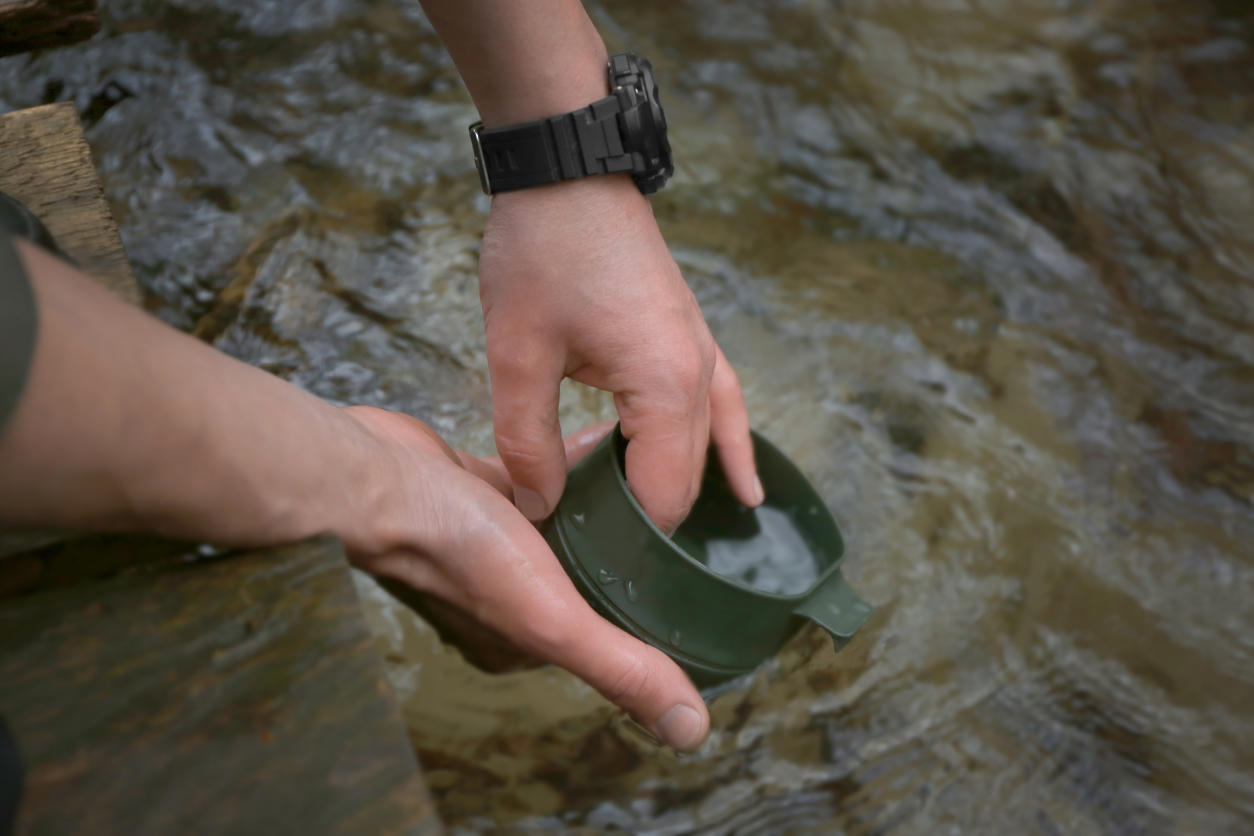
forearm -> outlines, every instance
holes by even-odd
[[[420,0],[461,74],[487,128],[535,120],[577,109],[608,94],[606,65],[608,52],[579,0]]]
[[[115,530],[147,529],[229,545],[267,545],[327,532],[338,534],[360,566],[442,598],[518,642],[521,648],[573,671],[674,746],[692,749],[704,737],[709,719],[700,697],[679,668],[659,651],[613,627],[584,602],[537,530],[510,506],[508,482],[487,463],[461,458],[417,419],[367,407],[339,410],[129,308],[73,269],[32,246],[20,245],[41,317],[38,338],[23,397],[0,437],[0,526],[26,525]],[[572,460],[609,428],[603,425],[567,451]]]
[[[13,419],[0,437],[0,525],[124,530],[141,528],[230,544],[253,545],[296,539],[324,531],[351,533],[353,511],[369,505],[371,485],[363,464],[374,459],[373,439],[347,414],[259,370],[240,363],[122,303],[82,275],[32,245],[19,244],[40,312],[39,336],[27,386]]]

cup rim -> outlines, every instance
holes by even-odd
[[[807,599],[835,573],[839,573],[843,562],[843,554],[817,576],[813,583],[800,593],[786,594],[769,592],[755,588],[715,572],[675,543],[672,538],[663,533],[643,510],[631,490],[617,452],[617,446],[620,440],[627,441],[621,430],[621,422],[616,424],[610,438],[611,444],[610,456],[615,476],[621,489],[634,513],[648,528],[653,536],[666,544],[670,550],[701,570],[707,576],[741,591],[770,600],[799,603]],[[814,492],[820,508],[831,517],[843,542],[843,535],[831,512],[807,478],[802,474],[808,488]],[[750,433],[755,443],[763,443],[786,460],[792,461],[765,437],[751,429]]]

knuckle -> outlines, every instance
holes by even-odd
[[[521,427],[511,427],[497,430],[495,439],[498,453],[502,459],[518,467],[533,469],[541,466],[549,460],[545,438],[546,432],[529,430]]]
[[[719,369],[719,373],[715,374],[711,381],[711,391],[724,395],[737,394],[741,392],[741,386],[738,375],[728,364],[722,364]]]
[[[689,486],[682,491],[667,498],[669,499],[648,516],[660,527],[667,531],[678,525],[685,517],[697,497],[697,487]]]
[[[540,413],[521,414],[517,409],[498,414],[495,422],[494,433],[497,450],[502,459],[516,465],[529,467],[541,465],[552,458],[555,445],[560,445],[560,428],[557,415]]]
[[[734,377],[728,378],[717,377],[711,382],[710,389],[711,402],[717,406],[731,405],[743,400],[743,391],[738,380]]]
[[[648,665],[639,659],[632,658],[626,667],[603,692],[604,696],[612,702],[619,704],[625,703],[634,704],[646,693],[649,688],[652,676],[651,669]]]
[[[490,343],[488,356],[490,375],[499,380],[524,380],[534,377],[543,352],[535,350],[528,350],[518,347],[522,340],[510,340],[499,336]]]
[[[679,520],[681,521],[695,503],[700,493],[701,483],[703,468],[699,466],[704,463],[698,459],[698,467],[694,468],[693,475],[690,485],[684,496],[684,503],[681,510]]]
[[[507,371],[526,378],[537,377],[538,370],[548,367],[555,356],[563,351],[562,341],[554,331],[543,323],[533,319],[505,318],[503,314],[495,313],[492,322],[485,321],[486,350],[489,369],[492,374]]]
[[[690,391],[699,387],[707,382],[712,371],[712,365],[707,369],[708,364],[700,351],[686,351],[674,358],[671,363],[674,378],[679,387],[686,391]]]
[[[716,344],[712,336],[708,330],[704,330],[698,342],[703,371],[707,377],[713,376],[717,359],[717,353]]]

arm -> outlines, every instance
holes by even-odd
[[[627,474],[638,501],[659,527],[672,532],[695,501],[707,447],[714,443],[739,499],[753,507],[761,502],[743,398],[736,376],[715,344],[693,296],[668,251],[648,203],[626,174],[593,177],[494,196],[481,252],[480,287],[493,392],[497,449],[515,485],[517,506],[532,521],[550,515],[564,487],[566,467],[557,417],[558,387],[564,376],[613,393],[628,444]],[[578,109],[607,95],[606,48],[578,0],[521,3],[510,0],[423,0],[423,5],[462,74],[487,128],[530,121]]]
[[[338,535],[356,564],[446,599],[517,642],[525,651],[571,670],[678,748],[691,747],[703,737],[709,721],[703,703],[683,673],[664,655],[611,626],[583,601],[538,533],[510,504],[508,485],[490,464],[453,451],[417,419],[370,408],[337,409],[268,374],[227,357],[122,303],[62,262],[20,241],[18,248],[32,282],[41,324],[23,398],[0,436],[0,525],[65,527],[104,530],[146,529],[228,545],[265,546],[330,532]],[[594,437],[574,438],[570,452],[576,456]]]

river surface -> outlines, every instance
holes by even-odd
[[[1254,6],[1243,0],[609,0],[588,6],[612,51],[637,50],[658,67],[678,162],[675,179],[653,202],[673,251],[744,386],[754,425],[802,464],[840,521],[848,540],[847,578],[879,611],[841,655],[818,629],[803,632],[772,664],[711,698],[715,732],[697,755],[660,752],[579,681],[551,668],[496,677],[475,670],[363,576],[359,583],[441,811],[453,834],[647,833],[660,834],[1251,834],[1254,823]],[[485,212],[465,136],[475,111],[415,0],[108,0],[103,33],[80,46],[0,61],[0,107],[70,100],[77,104],[150,311],[325,398],[408,410],[472,452],[491,452],[491,417],[475,271]],[[603,394],[569,386],[561,410],[566,431],[613,414]]]

